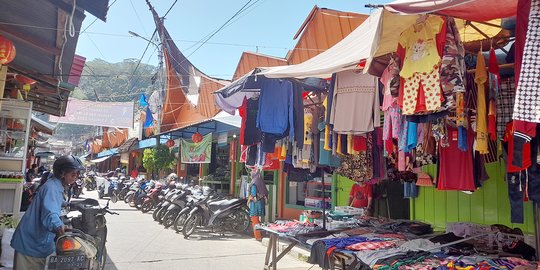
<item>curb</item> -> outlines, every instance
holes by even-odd
[[[304,248],[297,246],[296,246],[290,250],[287,254],[287,255],[291,256],[300,261],[307,262],[308,259],[310,255],[310,251],[309,251]],[[278,253],[284,250],[291,243],[278,238],[277,249]],[[262,246],[268,247],[269,243],[269,238],[263,238],[261,242]]]

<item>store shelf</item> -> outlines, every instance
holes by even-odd
[[[0,178],[0,183],[20,183],[24,180],[23,179],[13,178]]]

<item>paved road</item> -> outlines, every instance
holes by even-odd
[[[184,239],[182,235],[176,233],[173,229],[166,230],[160,225],[154,222],[151,214],[144,214],[122,202],[111,204],[111,210],[118,212],[118,216],[107,216],[108,228],[108,235],[107,248],[109,257],[105,269],[110,270],[167,269],[198,270],[224,270],[263,269],[266,248],[260,243],[246,236],[231,235],[229,234],[224,237],[203,233],[195,235],[194,239]],[[291,256],[285,256],[278,264],[278,268],[286,270],[321,269],[305,262],[298,261]],[[98,197],[96,192],[86,192],[88,197]],[[107,203],[102,199],[101,204]]]

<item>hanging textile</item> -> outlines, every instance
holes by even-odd
[[[412,115],[416,113],[433,112],[441,109],[442,102],[444,99],[441,92],[440,83],[439,63],[441,59],[439,52],[439,47],[444,41],[446,34],[443,38],[443,42],[438,41],[438,35],[443,28],[446,33],[446,27],[442,27],[445,21],[441,17],[435,16],[430,16],[424,22],[420,22],[410,27],[401,33],[398,49],[398,54],[404,50],[404,54],[402,66],[400,74],[403,79],[402,84],[403,87],[400,93],[402,111],[403,115]]]
[[[509,77],[511,78],[503,79],[501,82],[499,93],[497,99],[497,110],[496,114],[497,118],[497,133],[499,140],[503,139],[507,123],[512,121],[513,108],[514,104],[515,96],[515,77]]]
[[[369,180],[373,178],[373,168],[372,149],[373,145],[372,136],[367,136],[366,143],[367,141],[367,147],[366,151],[361,151],[359,155],[347,155],[342,157],[342,161],[341,166],[335,171],[341,175],[347,177],[354,181],[360,182],[364,182]]]
[[[531,4],[529,16],[529,20],[523,56],[517,89],[513,115],[513,119],[518,120],[535,123],[540,123],[540,36],[540,0],[531,0]]]
[[[447,29],[446,34],[446,39],[441,64],[441,84],[445,98],[445,103],[444,105],[446,109],[454,109],[456,105],[456,101],[454,99],[454,93],[461,93],[465,92],[464,82],[466,69],[464,60],[465,50],[455,23],[454,19],[449,17],[446,24]]]
[[[477,102],[476,129],[476,150],[481,154],[485,154],[489,153],[488,146],[488,137],[487,114],[485,84],[487,80],[487,75],[485,61],[484,57],[481,50],[477,53],[477,60],[475,76],[475,80],[478,89]]]
[[[377,86],[375,77],[366,74],[358,73],[354,70],[348,70],[337,73],[336,85],[334,92],[330,124],[333,124],[333,131],[338,133],[347,134],[362,134],[373,131],[374,128],[380,126],[380,115],[379,100],[376,88]]]

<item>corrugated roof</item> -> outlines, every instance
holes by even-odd
[[[75,54],[69,77],[68,82],[69,83],[73,85],[78,86],[80,81],[81,76],[86,60],[86,58]]]
[[[75,30],[74,38],[69,36],[64,46],[64,25],[72,8],[72,4],[62,0],[18,0],[16,1],[3,1],[0,11],[0,34],[13,41],[17,52],[15,59],[8,66],[11,72],[22,74],[37,81],[28,95],[28,100],[34,103],[34,110],[58,116],[64,116],[68,96],[74,86],[68,83],[78,37],[82,22],[85,18],[84,9],[89,8],[89,12],[103,19],[107,12],[108,0],[77,0],[78,8],[75,12],[72,20]],[[58,88],[60,78],[63,81]],[[62,59],[58,58],[62,53]]]
[[[315,56],[333,46],[344,38],[369,17],[368,15],[350,12],[345,12],[323,8],[315,6],[310,13],[294,37],[299,39],[294,49],[288,54],[287,58],[288,64],[299,64]]]
[[[269,67],[276,66],[287,65],[286,59],[262,54],[254,52],[243,52],[243,53],[240,59],[233,77],[233,80],[235,80],[246,74],[254,69],[258,67]]]

